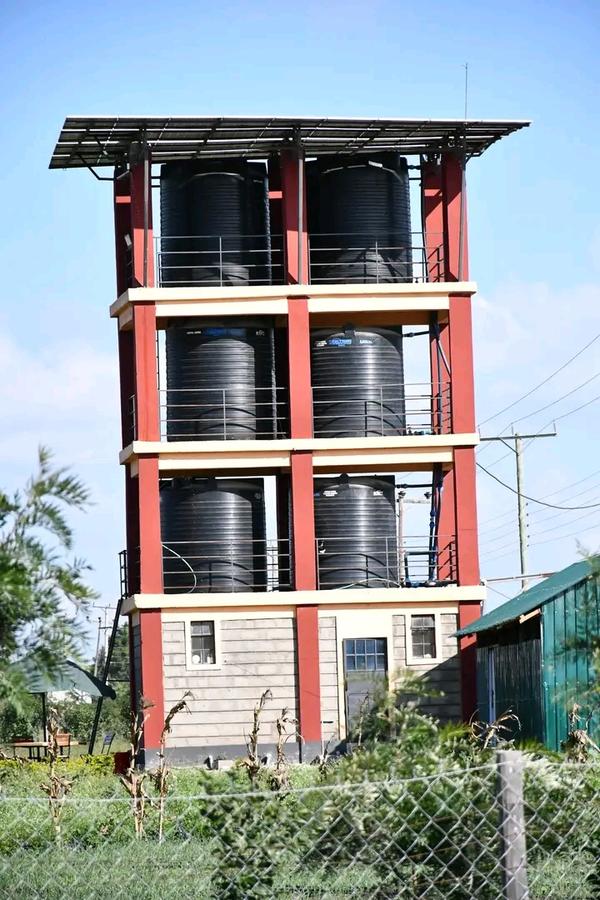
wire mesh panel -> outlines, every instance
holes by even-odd
[[[465,767],[446,759],[434,774],[372,781],[362,778],[359,757],[354,780],[338,783],[312,766],[310,787],[288,789],[274,781],[272,789],[241,790],[241,778],[231,778],[226,788],[221,776],[191,771],[173,776],[176,788],[160,800],[149,782],[136,838],[135,803],[121,795],[117,779],[104,778],[101,797],[69,796],[56,807],[41,797],[0,795],[0,898],[60,900],[65,897],[146,900],[170,898],[328,898],[412,898],[490,900],[519,896],[535,900],[593,900],[599,896],[600,826],[597,767],[559,764],[545,760],[525,760],[522,790],[526,852],[522,861],[526,893],[515,894],[506,880],[506,845],[502,836],[503,816],[497,767],[493,762]],[[73,790],[89,791],[89,784]]]

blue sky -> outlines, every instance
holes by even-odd
[[[66,114],[285,114],[459,117],[463,112],[463,62],[469,61],[469,116],[532,119],[534,126],[491,149],[468,170],[471,273],[480,286],[475,308],[478,415],[480,422],[536,384],[600,330],[600,222],[598,217],[599,127],[597,120],[599,9],[595,2],[431,2],[425,6],[380,0],[368,2],[245,3],[143,2],[92,4],[4,0],[0,14],[0,77],[3,85],[0,130],[2,217],[0,221],[3,287],[0,315],[0,466],[3,486],[13,487],[31,471],[39,441],[54,447],[60,462],[71,463],[90,484],[96,501],[92,513],[76,519],[79,551],[94,564],[93,580],[105,603],[114,602],[118,591],[117,553],[123,543],[122,473],[117,464],[119,438],[115,327],[107,312],[115,292],[110,184],[96,182],[88,172],[49,172],[46,165]],[[547,499],[565,505],[600,501],[599,421],[600,401],[559,422],[559,438],[535,441],[526,453],[526,490],[534,498],[590,478]],[[552,570],[571,561],[577,554],[574,531],[588,547],[600,546],[600,510],[563,513],[530,505],[531,570]],[[518,572],[513,496],[483,474],[479,477],[483,575],[498,576]],[[485,427],[487,434],[554,401],[600,370],[600,341],[540,391]],[[600,394],[600,378],[546,411],[524,419],[518,427],[537,432],[550,419]],[[514,483],[512,460],[499,460],[504,448],[490,447],[480,457],[502,479]],[[516,588],[508,583],[494,586],[510,596]]]

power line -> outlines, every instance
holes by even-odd
[[[576,486],[588,480],[596,475],[600,474],[600,469],[598,469],[580,479],[562,486],[562,487],[546,494],[540,499],[545,499],[563,493],[571,488]],[[505,518],[510,515],[514,515],[514,511],[512,509],[497,516],[493,516],[480,522],[480,528],[488,522],[497,521],[501,518]],[[585,493],[593,488],[585,489],[587,490],[571,496],[578,496],[582,493]],[[600,484],[592,487],[600,486]]]
[[[493,543],[497,541],[502,540],[512,531],[513,524],[503,523],[494,528],[487,529],[485,534],[481,539],[481,543]],[[535,526],[564,516],[568,516],[572,510],[561,510],[558,512],[554,512],[549,515],[540,515],[543,511],[534,510],[528,517],[529,522]],[[594,486],[571,496],[571,499],[588,493],[593,490],[597,490],[598,484]],[[501,529],[500,534],[493,536],[493,532],[497,531]],[[594,500],[598,499],[600,503],[600,498],[593,497]],[[569,521],[562,524],[568,525]]]
[[[600,400],[600,395],[597,395],[579,406],[563,414],[552,419],[543,426],[539,434],[547,427],[551,424],[555,423],[576,413],[597,401]],[[498,459],[488,465],[491,467],[498,464],[510,455],[510,453],[506,453]],[[525,449],[530,445],[531,440],[525,445]],[[508,439],[510,435],[503,436]]]
[[[516,490],[512,487],[504,482],[479,463],[475,464],[488,475],[504,487],[513,493],[518,495],[519,494],[525,499],[543,506],[556,509],[565,510],[578,510],[596,508],[600,507],[600,503],[586,505],[567,507],[545,502],[542,500],[530,497]]]
[[[531,546],[537,546],[562,540],[565,540],[571,537],[575,537],[593,530],[600,528],[600,520],[587,528],[579,530],[566,535],[561,535],[541,541],[534,542]],[[487,564],[491,563],[508,555],[513,551],[508,550],[508,552],[487,560]]]
[[[479,423],[480,427],[512,408],[534,393],[547,383],[554,377],[562,371],[598,340],[600,337],[600,332],[595,336],[582,348],[558,368],[538,384],[523,395],[496,413]]]
[[[510,424],[513,425],[525,419],[532,417],[561,402],[565,399],[578,391],[600,376],[600,372],[599,371],[585,381],[565,394],[542,407],[528,414],[526,414],[512,421]]]

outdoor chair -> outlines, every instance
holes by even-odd
[[[60,756],[63,758],[70,759],[71,741],[71,734],[58,732],[56,736],[56,741]]]
[[[105,754],[108,755],[110,751],[111,746],[115,736],[114,732],[108,733],[104,735],[102,744],[101,749],[101,755]]]

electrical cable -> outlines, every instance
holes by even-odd
[[[548,503],[521,493],[522,497],[531,502],[550,508],[562,510],[580,510],[600,507],[600,503],[569,507]],[[508,490],[517,495],[520,493],[517,490],[504,482],[479,463],[476,463],[477,467],[483,470],[488,476],[492,478]]]
[[[578,480],[574,482],[564,485],[560,488],[541,496],[541,499],[546,499],[552,497],[580,484],[599,474],[600,474],[600,469],[598,469]],[[500,516],[493,516],[480,522],[480,527],[491,521],[498,521],[499,518],[504,518],[510,515],[514,515],[514,509],[501,514]],[[571,496],[577,496],[600,485],[600,482],[598,485],[594,485],[593,488],[589,488],[584,491]]]
[[[512,523],[503,523],[493,528],[486,529],[485,535],[481,539],[481,543],[493,543],[504,538],[510,534],[514,526]],[[549,515],[540,515],[544,510],[533,510],[531,513],[527,512],[528,524],[538,525],[569,514],[570,510],[562,510],[558,512],[554,512]],[[577,497],[592,491],[596,491],[599,485],[595,485],[590,488],[572,495],[570,499]],[[501,529],[501,533],[492,537],[492,533]],[[593,497],[594,502],[597,498],[600,503],[600,498]],[[564,525],[570,524],[565,521]],[[514,515],[514,510],[510,512]]]
[[[580,534],[600,528],[600,520],[593,525],[585,529],[581,529],[566,535],[560,535],[553,538],[535,542],[529,545],[531,547],[539,546],[540,545],[567,539],[571,537],[578,537]],[[510,554],[513,550],[510,550],[505,553],[487,560],[488,564]]]
[[[537,385],[519,398],[496,413],[479,423],[479,427],[487,423],[515,406],[523,400],[530,396],[554,377],[562,371],[598,340],[600,339],[600,332],[582,348],[569,359]]]
[[[542,407],[530,413],[513,420],[510,424],[511,426],[525,419],[530,418],[547,409],[557,404],[582,388],[586,386],[591,382],[599,377],[600,377],[600,373],[599,371],[585,381],[565,394]]]
[[[597,395],[579,406],[554,418],[548,422],[530,439],[525,443],[523,449],[527,448],[539,434],[540,434],[551,424],[568,417],[573,414],[578,412],[600,399],[600,395]],[[514,451],[510,450],[509,451],[493,462],[488,464],[491,467],[498,464],[509,456]],[[510,435],[506,435],[506,437],[510,437]]]

